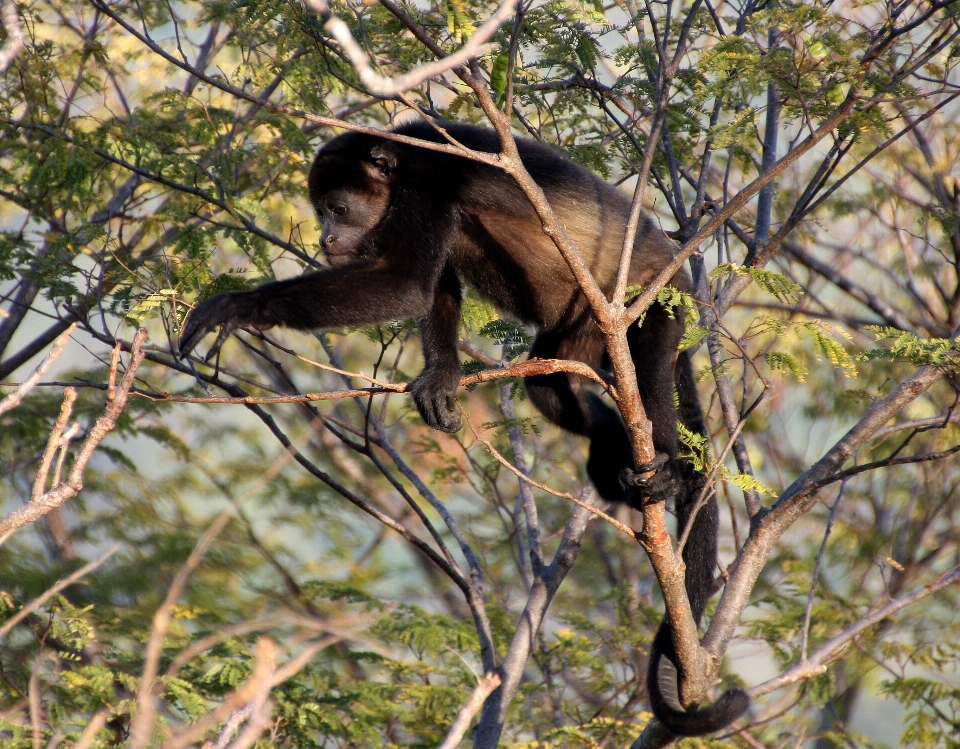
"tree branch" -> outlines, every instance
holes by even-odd
[[[488,52],[490,47],[487,43],[501,26],[513,16],[519,0],[504,0],[492,17],[482,24],[462,48],[451,54],[444,54],[437,60],[420,65],[405,73],[394,78],[385,77],[376,72],[371,65],[370,58],[354,38],[346,23],[331,12],[326,0],[305,0],[305,4],[325,21],[325,27],[339,43],[364,86],[375,96],[392,97],[406,92],[427,80],[462,66],[470,60]]]

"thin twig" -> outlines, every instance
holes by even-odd
[[[85,576],[101,565],[110,557],[119,550],[120,545],[116,544],[97,559],[80,568],[67,577],[60,580],[20,610],[0,627],[0,638],[4,637],[18,624],[31,614],[40,608],[45,602]]]
[[[804,662],[798,664],[781,675],[747,690],[752,700],[801,680],[822,674],[826,671],[826,663],[835,658],[846,645],[865,630],[902,609],[933,594],[954,583],[960,581],[960,566],[955,566],[933,582],[917,591],[893,600],[861,617],[856,623],[824,644],[820,649]]]
[[[492,456],[520,479],[535,487],[552,495],[570,501],[609,523],[618,530],[634,540],[640,540],[637,532],[606,513],[580,499],[568,492],[561,492],[553,489],[527,476],[521,472],[509,461],[487,440],[482,437],[465,411],[460,407],[461,413],[476,439],[488,450]]]
[[[392,97],[408,91],[429,79],[460,67],[469,61],[489,51],[490,47],[487,43],[501,26],[514,15],[519,0],[505,0],[490,19],[481,25],[461,49],[434,61],[420,65],[397,77],[391,78],[380,75],[372,66],[369,57],[353,36],[348,25],[337,16],[332,14],[326,0],[305,0],[305,4],[325,21],[325,27],[339,43],[365,88],[375,96]]]
[[[18,406],[26,395],[40,380],[49,367],[62,353],[69,338],[78,324],[74,323],[57,337],[45,358],[15,390],[0,401],[0,415]],[[8,4],[10,0],[5,0]]]
[[[97,733],[103,728],[106,723],[109,711],[104,708],[98,711],[83,730],[76,744],[74,744],[73,749],[88,749],[93,743]]]
[[[142,328],[137,331],[130,348],[131,356],[124,376],[113,397],[108,396],[107,405],[90,430],[76,455],[71,469],[65,481],[57,484],[40,497],[32,497],[30,502],[5,516],[0,522],[0,539],[4,540],[9,536],[9,532],[36,520],[78,494],[83,489],[83,473],[98,445],[114,427],[118,418],[125,408],[137,369],[144,358],[142,347],[148,332]],[[71,397],[69,393],[64,393],[67,400]]]
[[[309,440],[314,430],[308,428],[297,442],[281,453],[254,484],[229,504],[211,524],[196,544],[189,557],[181,566],[169,587],[163,602],[154,614],[150,637],[147,643],[142,678],[137,698],[138,710],[131,724],[130,749],[142,749],[149,740],[155,709],[155,679],[158,671],[163,641],[169,626],[173,606],[179,598],[190,575],[200,563],[210,545],[244,502],[264,489],[293,458],[299,448]]]
[[[800,659],[801,663],[806,662],[809,637],[809,632],[816,589],[827,545],[837,510],[846,488],[846,481],[843,481],[836,499],[830,509],[822,540],[816,559],[807,600],[802,630]]]

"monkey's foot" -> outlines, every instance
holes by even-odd
[[[676,495],[680,486],[679,480],[672,467],[670,457],[664,453],[658,453],[652,461],[639,465],[636,471],[626,466],[621,472],[619,478],[620,483],[623,488],[627,504],[640,510],[646,504],[668,500]]]
[[[449,374],[441,370],[426,369],[410,384],[410,390],[421,417],[431,428],[450,433],[458,431],[462,425],[460,414],[457,407],[456,390],[460,377],[459,370]]]

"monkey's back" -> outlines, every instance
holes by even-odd
[[[500,306],[517,315],[548,328],[571,324],[586,312],[587,305],[568,266],[551,239],[544,234],[539,217],[515,180],[501,169],[459,157],[434,152],[426,159],[437,162],[442,182],[459,171],[457,183],[466,239],[458,267],[467,282]],[[614,286],[631,201],[614,187],[552,148],[531,139],[515,138],[522,162],[536,183],[541,187],[554,213],[602,289],[609,294]],[[629,283],[647,285],[674,256],[677,250],[645,212],[636,231]],[[455,140],[476,151],[500,153],[500,139],[493,130],[479,126],[438,122]],[[416,121],[398,127],[395,132],[439,143],[445,138],[427,122]],[[684,271],[679,272],[672,282],[687,291],[692,287]]]
[[[452,202],[461,232],[450,257],[461,279],[506,312],[544,328],[563,328],[581,324],[589,315],[588,306],[568,266],[551,239],[544,234],[539,217],[516,181],[501,169],[468,158],[394,142],[389,145],[398,152],[397,182]],[[542,188],[551,208],[601,288],[609,295],[614,285],[631,201],[616,189],[552,147],[527,138],[515,138],[522,161],[535,182]],[[636,231],[629,283],[647,285],[675,254],[675,248],[649,216],[643,213]],[[330,141],[321,151],[314,168],[321,163],[320,155],[350,163],[369,156],[371,148],[385,139],[350,131]],[[473,125],[436,121],[454,140],[475,151],[500,153],[500,139],[493,130]],[[395,133],[437,143],[448,142],[432,124],[417,119],[394,128]],[[674,284],[687,291],[691,287],[683,270],[672,279]],[[324,168],[324,175],[336,180],[339,170]]]

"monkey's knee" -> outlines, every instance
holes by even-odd
[[[623,502],[627,497],[619,481],[620,473],[633,467],[633,455],[625,428],[619,423],[612,423],[602,430],[597,430],[591,440],[589,454],[586,468],[588,476],[602,498],[610,502]]]

